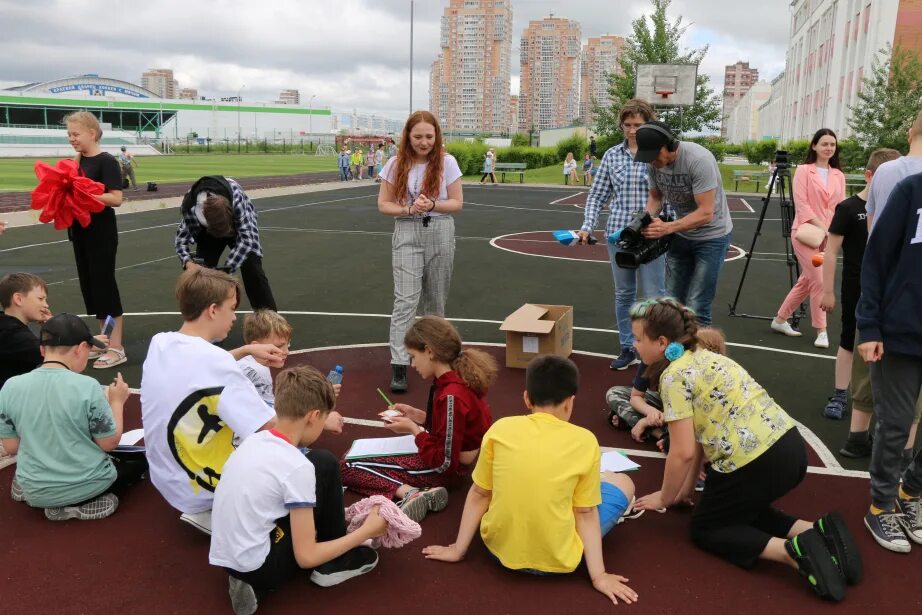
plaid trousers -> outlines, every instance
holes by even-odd
[[[428,227],[423,227],[422,218],[396,218],[392,243],[392,261],[394,285],[394,304],[390,326],[390,347],[392,364],[409,365],[410,357],[403,344],[405,333],[411,326],[416,315],[433,315],[444,316],[452,272],[455,247],[454,221],[451,215],[432,217]]]

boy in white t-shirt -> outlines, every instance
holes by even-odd
[[[221,271],[199,268],[181,274],[175,291],[184,322],[179,331],[159,333],[152,338],[144,365],[141,386],[142,419],[151,481],[170,504],[183,513],[181,519],[210,534],[210,514],[214,490],[221,477],[223,466],[237,441],[274,424],[274,413],[263,401],[252,384],[239,369],[235,360],[249,353],[256,355],[273,366],[280,367],[284,359],[280,350],[274,346],[250,345],[229,352],[213,344],[227,336],[236,318],[235,310],[239,300],[240,288],[235,278]]]
[[[347,535],[338,459],[328,451],[314,448],[304,456],[297,447],[310,446],[324,429],[324,421],[336,403],[333,388],[317,369],[307,366],[286,369],[278,375],[275,427],[247,438],[225,464],[223,477],[215,493],[209,563],[226,569],[230,575],[229,592],[235,614],[254,613],[265,594],[280,587],[285,581],[302,569],[312,569],[310,580],[321,586],[331,586],[372,570],[378,562],[377,552],[361,543],[384,533],[387,525],[374,508],[360,528]]]

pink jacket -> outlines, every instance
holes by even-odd
[[[795,208],[795,216],[792,226],[792,232],[796,230],[800,225],[812,219],[817,219],[821,222],[823,229],[827,229],[832,219],[836,205],[845,199],[845,177],[842,171],[829,167],[828,183],[824,184],[814,164],[802,164],[797,167],[793,181],[793,193]]]

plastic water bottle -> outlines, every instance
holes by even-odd
[[[343,367],[340,365],[336,365],[334,369],[329,372],[327,376],[327,380],[332,384],[341,384],[343,380]]]

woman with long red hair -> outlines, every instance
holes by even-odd
[[[410,115],[403,130],[397,155],[388,160],[380,174],[382,179],[378,199],[378,208],[381,213],[396,218],[392,243],[392,261],[394,284],[394,304],[390,327],[390,345],[392,370],[391,391],[400,392],[407,390],[407,368],[411,359],[403,344],[404,337],[417,314],[443,316],[450,285],[455,245],[453,213],[461,210],[463,206],[460,168],[454,157],[443,152],[442,132],[437,119],[430,112],[421,110]]]

